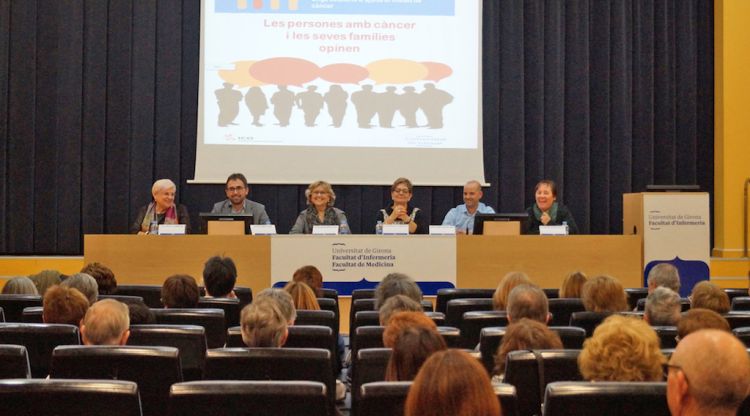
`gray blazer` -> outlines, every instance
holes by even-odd
[[[289,233],[290,234],[312,234],[313,224],[307,221],[306,214],[306,210],[304,210],[299,213],[295,223]],[[351,232],[348,225],[345,212],[337,208],[332,207],[336,215],[336,224],[325,224],[328,225],[338,225],[341,227],[340,234],[350,234]]]
[[[247,199],[244,202],[244,206],[243,213],[252,214],[254,224],[271,224],[271,221],[267,214],[264,205]],[[232,205],[230,200],[226,199],[226,200],[215,203],[210,213],[217,214],[232,214]]]

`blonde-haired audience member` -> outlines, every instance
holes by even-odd
[[[655,331],[643,320],[632,317],[614,315],[609,317],[595,329],[593,336],[584,342],[584,346],[578,358],[579,369],[584,379],[592,381],[661,381],[663,376],[662,364],[666,361],[660,349],[660,341]]]
[[[712,310],[720,314],[728,313],[731,307],[728,295],[718,286],[708,281],[701,281],[695,285],[689,298],[691,303],[691,308],[703,308]]]
[[[44,323],[57,324],[66,324],[78,326],[85,315],[89,307],[89,302],[81,292],[76,289],[57,285],[48,289],[43,299],[43,309],[42,318]]]
[[[583,272],[577,271],[565,276],[561,285],[559,293],[559,298],[580,298],[583,286],[587,280],[587,276]]]
[[[454,349],[435,352],[427,359],[419,371],[409,391],[405,405],[405,416],[497,416],[501,415],[500,405],[492,387],[489,376],[478,360],[461,350]]]
[[[285,290],[277,288],[267,288],[258,293],[255,297],[254,302],[263,299],[269,299],[276,302],[277,306],[286,320],[288,326],[293,326],[296,319],[296,309],[291,295]]]
[[[495,366],[492,373],[502,379],[505,372],[506,358],[508,354],[512,351],[531,349],[563,349],[562,341],[557,333],[551,330],[544,324],[532,319],[524,318],[516,322],[512,323],[506,328],[506,332],[494,358]]]
[[[581,298],[586,310],[594,312],[619,312],[628,310],[627,296],[622,284],[616,279],[610,276],[602,275],[587,280],[582,289]]]
[[[264,298],[259,300],[257,299],[241,311],[240,325],[243,342],[249,347],[282,347],[286,341],[288,334],[288,327],[287,320],[279,308],[277,303],[272,299]]]
[[[7,281],[3,287],[2,294],[32,295],[38,295],[37,288],[32,280],[25,276],[17,276],[19,277],[14,277]]]
[[[44,294],[48,288],[58,284],[62,281],[60,272],[56,270],[42,270],[41,272],[28,276],[32,281],[36,287],[37,291],[40,296],[44,296]]]
[[[285,285],[284,290],[288,292],[291,296],[295,307],[298,310],[321,310],[314,291],[306,283],[299,281],[290,281]]]
[[[128,305],[112,299],[104,299],[97,302],[89,308],[81,322],[80,328],[81,336],[84,345],[125,345],[130,334],[129,328],[130,322]]]
[[[509,272],[500,281],[492,297],[493,307],[496,310],[505,310],[507,306],[507,300],[510,293],[515,287],[524,284],[533,285],[533,284],[527,275],[522,272]]]

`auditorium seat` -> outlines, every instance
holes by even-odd
[[[747,297],[749,296],[747,288],[723,288],[724,292],[726,293],[730,300],[730,303],[734,298],[741,297]]]
[[[220,309],[224,310],[225,324],[226,328],[239,325],[241,305],[239,299],[233,298],[211,298],[201,297],[198,302],[197,308]]]
[[[465,312],[474,311],[489,311],[493,309],[492,299],[480,298],[461,298],[448,301],[445,314],[446,318],[445,325],[461,328],[460,322],[461,322]]]
[[[432,302],[431,302],[428,300],[422,300],[420,303],[422,307],[424,312],[434,312],[434,308]]]
[[[750,327],[740,327],[732,329],[732,333],[741,341],[744,343],[746,347],[750,348]]]
[[[435,310],[438,312],[446,313],[447,305],[448,301],[455,299],[482,298],[491,299],[496,289],[485,289],[463,288],[442,288],[444,289],[439,289],[437,293],[436,306]]]
[[[72,325],[56,324],[12,323],[0,324],[0,344],[8,344],[23,345],[27,348],[32,377],[37,378],[43,378],[49,375],[52,352],[58,345],[80,345],[78,327]]]
[[[506,327],[488,327],[482,329],[479,343],[482,362],[490,375],[495,365],[494,358],[501,343],[506,331]],[[570,326],[552,326],[548,328],[557,333],[560,337],[564,348],[577,350],[582,349],[586,334],[584,329]]]
[[[734,297],[731,301],[731,311],[750,311],[750,297],[746,296],[740,296]]]
[[[325,385],[329,401],[328,405],[331,413],[334,407],[335,399],[335,380],[331,370],[332,355],[329,350],[304,348],[221,348],[207,351],[206,364],[204,374],[204,380],[300,380],[321,382]]]
[[[325,385],[319,382],[303,381],[198,381],[173,384],[171,388],[169,402],[169,416],[180,416],[209,415],[215,414],[255,416],[290,416],[294,415],[323,416],[328,415],[328,402]]]
[[[492,385],[494,392],[500,403],[503,416],[519,416],[517,391],[515,386],[505,383],[493,383]]]
[[[0,308],[2,308],[4,313],[5,322],[22,322],[22,310],[27,307],[42,306],[42,300],[41,296],[35,295],[18,295],[0,294]]]
[[[390,382],[381,381],[377,382],[366,383],[360,387],[360,396],[358,409],[355,415],[362,416],[400,416],[404,414],[404,405],[410,388],[412,384],[412,381]]]
[[[462,347],[468,349],[473,349],[479,344],[481,329],[487,327],[503,327],[508,325],[507,311],[500,311],[490,310],[488,311],[473,311],[465,312],[458,326],[460,328],[462,339]]]
[[[338,337],[339,327],[336,322],[335,314],[331,311],[315,310],[297,310],[297,316],[295,321],[295,325],[313,325],[326,326],[332,329],[336,337]]]
[[[595,312],[585,311],[583,312],[575,312],[571,315],[570,326],[573,326],[582,328],[586,331],[587,337],[591,337],[596,327],[612,314],[611,312]]]
[[[750,327],[750,312],[730,312],[726,314],[722,315],[728,322],[731,329],[743,327]]]
[[[660,348],[676,348],[677,344],[677,326],[651,326],[657,334],[660,340]]]
[[[559,298],[559,288],[546,288],[542,289],[548,299],[554,299]]]
[[[602,415],[615,416],[662,416],[670,414],[666,399],[666,382],[560,382],[547,385],[544,403],[544,416],[598,416]]]
[[[174,347],[179,349],[180,363],[184,380],[198,380],[202,379],[207,343],[204,327],[195,325],[131,325],[127,344],[133,346],[155,346]]]
[[[105,295],[99,294],[97,300],[110,299],[116,300],[123,303],[128,304],[141,302],[145,303],[143,298],[139,296],[113,295],[115,294]]]
[[[322,288],[322,297],[325,298],[334,299],[338,305],[338,292],[336,289],[328,288]]]
[[[4,311],[2,307],[0,307],[0,323],[2,323],[6,322],[5,320],[5,316]]]
[[[549,322],[549,325],[554,326],[565,326],[569,325],[572,313],[585,311],[582,300],[579,298],[558,298],[554,299],[549,299],[549,312],[553,315]]]
[[[356,356],[357,352],[362,349],[371,348],[380,348],[384,347],[383,342],[383,333],[385,329],[383,326],[375,325],[358,326],[355,330],[355,336],[350,338],[350,344],[352,357]]]
[[[648,288],[644,287],[638,288],[625,288],[626,296],[627,294],[628,309],[633,310],[636,308],[637,304],[640,299],[645,299],[648,294]]]
[[[336,300],[328,298],[317,298],[321,310],[325,310],[333,312],[335,316],[335,323],[336,327],[340,327],[340,315],[338,303]]]
[[[356,300],[363,299],[367,299],[374,298],[375,291],[374,287],[373,289],[356,289],[352,291],[351,295],[351,299],[352,305]]]
[[[447,344],[448,348],[461,348],[462,339],[460,330],[457,328],[446,326],[438,326],[438,331],[441,335]]]
[[[43,323],[43,306],[36,306],[34,307],[27,307],[23,309],[22,314],[22,322],[27,323]]]
[[[235,286],[233,289],[234,294],[240,303],[240,309],[247,305],[251,303],[253,298],[252,289],[248,287]],[[199,293],[201,297],[206,297],[205,287],[199,285]]]
[[[537,350],[533,351],[513,351],[507,355],[504,382],[515,386],[517,391],[519,412],[523,415],[539,414],[546,385],[558,381],[577,381],[582,379],[578,369],[577,358],[581,350]]]
[[[361,391],[360,387],[367,383],[380,381],[384,381],[386,370],[392,351],[390,348],[371,348],[369,349],[359,349],[355,356],[353,352],[353,356],[351,370],[351,392],[352,408],[353,414],[357,414],[359,407]]]
[[[179,358],[179,349],[171,347],[107,346],[59,346],[52,353],[51,379],[92,379],[125,380],[137,383],[140,394],[144,416],[161,416],[166,414],[170,385],[183,381]]]
[[[125,285],[118,285],[115,293],[116,295],[135,296],[141,297],[146,305],[150,308],[163,308],[164,306],[161,301],[161,285],[143,285],[127,284]]]
[[[350,336],[355,333],[355,324],[356,316],[357,312],[366,311],[373,311],[377,312],[374,306],[375,301],[373,298],[355,299],[353,297],[350,310],[350,321],[349,332]]]
[[[360,311],[356,313],[354,322],[349,324],[352,332],[349,333],[350,345],[354,345],[357,334],[357,329],[362,326],[380,326],[380,319],[379,312],[374,310],[369,310],[367,311]],[[423,312],[434,321],[437,326],[445,326],[445,315],[439,312]]]
[[[681,298],[680,302],[681,304],[681,312],[685,312],[689,310],[691,306],[690,302],[688,298]],[[646,298],[643,298],[638,300],[637,305],[637,311],[645,311],[645,306]]]
[[[24,380],[0,380],[0,407],[4,416],[29,416],[44,415],[67,416],[97,415],[118,416],[141,416],[141,407],[138,387],[135,383],[127,381],[81,380],[48,380],[32,379]]]
[[[0,344],[0,379],[13,379],[30,378],[31,374],[27,350],[23,345],[16,345]]]
[[[224,314],[224,310],[220,309],[187,308],[183,309],[173,308],[175,309],[151,309],[155,316],[157,324],[178,325],[196,325],[204,327],[205,331],[207,344],[208,348],[220,348],[224,346],[226,341],[226,330]]]

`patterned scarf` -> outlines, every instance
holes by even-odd
[[[547,224],[555,224],[557,217],[558,203],[554,201],[548,212],[550,218],[550,222]],[[533,206],[534,215],[537,220],[541,221],[541,217],[543,213],[539,208],[536,202]]]
[[[158,221],[157,214],[155,208],[155,202],[151,202],[148,207],[141,224],[141,231],[145,232],[149,231],[150,223],[154,220]],[[164,224],[179,224],[179,219],[177,215],[177,211],[176,206],[172,204],[165,213]]]
[[[317,209],[313,205],[309,205],[306,210],[305,216],[306,218],[306,224],[309,224],[311,228],[314,225],[338,225],[336,214],[332,207],[327,207],[324,214],[324,218],[321,223],[317,214]]]

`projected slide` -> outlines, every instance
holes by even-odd
[[[243,148],[256,148],[245,154],[257,156],[279,151],[286,157],[299,150],[309,157],[309,151],[323,152],[322,159],[335,158],[339,148],[347,159],[359,159],[368,148],[375,152],[363,161],[352,164],[371,174],[367,160],[377,163],[414,157],[414,153],[380,152],[375,149],[452,150],[474,151],[479,155],[437,153],[433,156],[481,165],[480,0],[204,0],[203,9],[199,139],[196,180],[218,179],[222,170],[203,162],[202,149],[223,158],[221,162],[213,158],[205,159],[223,165],[236,158],[221,154],[229,146],[244,154]],[[360,183],[389,181],[401,174],[390,172],[386,175],[369,176],[360,180],[346,176],[341,183]],[[422,182],[417,176],[416,182],[442,183],[446,180],[425,178]],[[467,176],[463,175],[454,181],[461,184]]]

